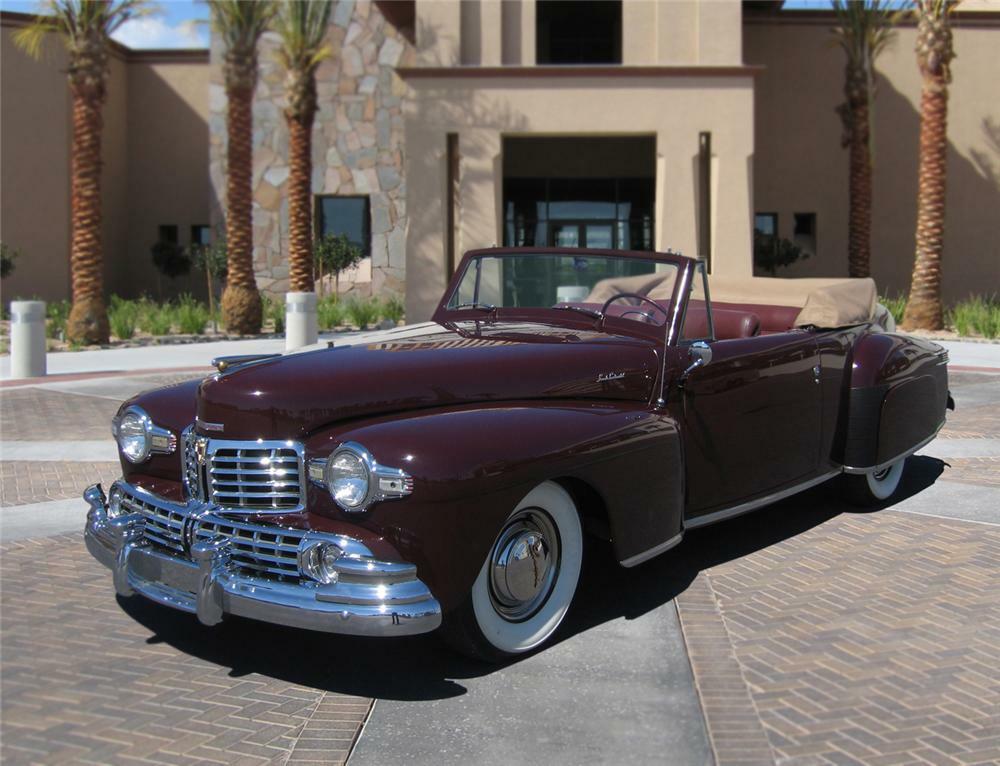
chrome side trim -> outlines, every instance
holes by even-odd
[[[744,502],[734,506],[691,519],[685,520],[685,529],[692,529],[738,516],[761,507],[778,501],[824,482],[841,473],[839,469],[793,486],[751,501]]]
[[[903,452],[887,461],[872,467],[865,467],[843,466],[843,472],[849,474],[864,474],[872,472],[877,472],[889,467],[900,460],[910,456],[921,449],[935,439],[945,424],[943,420],[933,434],[913,447]]]
[[[683,531],[673,537],[660,544],[641,553],[619,562],[623,567],[630,568],[642,563],[676,546],[683,540]]]

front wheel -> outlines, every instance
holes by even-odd
[[[897,489],[903,473],[905,462],[905,457],[878,471],[872,471],[861,474],[844,475],[843,482],[845,495],[849,502],[861,507],[872,507],[891,498]]]
[[[532,490],[516,507],[504,523],[465,602],[449,617],[444,626],[444,637],[459,651],[482,660],[501,662],[539,647],[553,635],[565,616],[575,593],[582,564],[583,536],[577,508],[567,491],[554,482],[545,482]]]

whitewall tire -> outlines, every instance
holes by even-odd
[[[553,635],[566,615],[577,587],[583,559],[583,534],[577,509],[569,493],[555,482],[544,482],[527,494],[514,508],[497,535],[466,602],[446,624],[445,635],[455,647],[468,654],[491,661],[502,661],[538,648]]]
[[[871,471],[863,474],[849,475],[845,476],[845,482],[847,499],[857,505],[864,507],[871,507],[890,499],[897,491],[905,466],[905,457],[879,471]]]

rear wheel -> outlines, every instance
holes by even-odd
[[[843,477],[844,493],[849,502],[860,507],[873,507],[891,498],[898,488],[905,464],[905,457],[877,471],[872,471],[862,474],[850,474]]]
[[[446,622],[443,630],[446,639],[458,650],[471,656],[493,662],[501,662],[539,647],[553,635],[565,616],[575,592],[582,564],[583,536],[578,512],[569,494],[555,482],[545,482],[534,489],[515,507],[498,534],[468,597]]]

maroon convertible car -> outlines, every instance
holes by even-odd
[[[712,297],[704,263],[675,254],[534,248],[481,250],[467,253],[431,321],[282,355],[216,359],[216,375],[141,394],[123,404],[113,423],[124,475],[105,493],[98,484],[87,489],[86,544],[93,555],[112,570],[115,590],[191,613],[210,626],[231,615],[334,633],[390,637],[438,630],[459,650],[495,661],[536,649],[553,636],[577,591],[585,533],[604,536],[622,566],[632,567],[679,544],[687,530],[735,516],[836,477],[856,502],[878,504],[896,491],[906,457],[935,437],[950,405],[944,349],[897,333],[870,280],[711,279]]]

